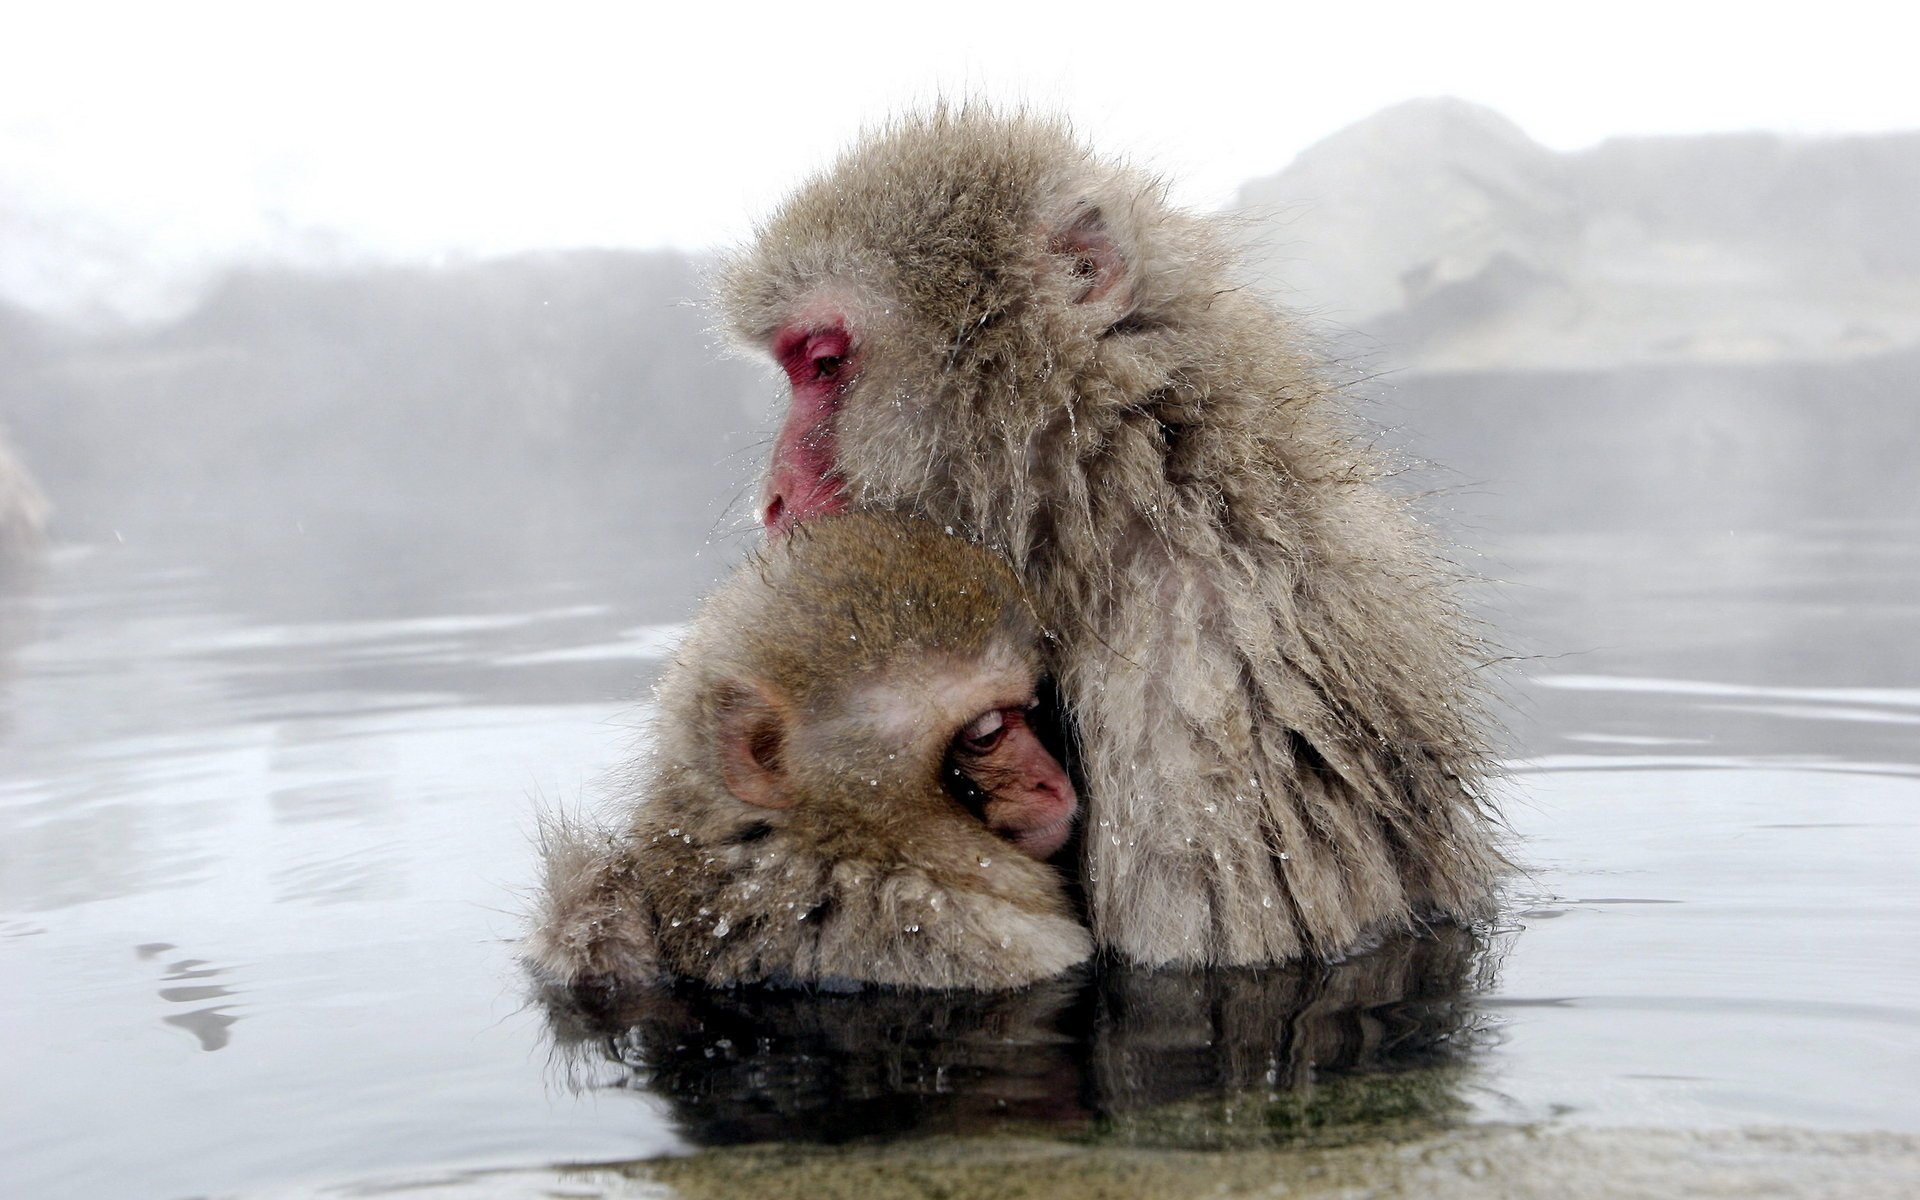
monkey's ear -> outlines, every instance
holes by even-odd
[[[734,682],[721,685],[716,696],[719,733],[719,765],[725,787],[738,799],[754,806],[777,809],[789,808],[794,801],[783,770],[787,722],[782,707],[766,687],[752,682]]]
[[[1099,208],[1089,207],[1080,210],[1063,226],[1052,232],[1047,241],[1047,253],[1067,260],[1069,270],[1079,286],[1075,303],[1110,301],[1123,308],[1131,303],[1131,279],[1127,263],[1108,231]]]

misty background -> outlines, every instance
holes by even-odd
[[[187,3],[165,9],[97,0],[12,12],[0,55],[0,440],[0,546],[43,528],[56,545],[250,564],[230,585],[271,572],[286,604],[374,598],[438,607],[489,580],[535,579],[564,561],[604,570],[662,619],[681,615],[739,545],[779,386],[763,365],[730,357],[710,332],[702,270],[862,127],[947,95],[1065,112],[1092,145],[1164,175],[1178,203],[1228,213],[1249,244],[1249,282],[1312,318],[1383,444],[1403,453],[1407,488],[1437,493],[1432,516],[1482,550],[1524,531],[1765,529],[1789,520],[1873,520],[1914,512],[1912,395],[1920,322],[1920,133],[1902,20],[1883,3],[1835,0],[1816,22],[1733,6],[1622,2],[1600,13],[1496,1],[1447,8],[1388,2],[1261,14],[1211,3],[1087,14],[995,0],[926,22],[862,0],[804,27],[760,7],[658,12],[592,3],[511,6]]]
[[[1920,513],[1913,454],[1920,441],[1920,132],[1825,137],[1751,133],[1613,138],[1574,153],[1548,150],[1499,113],[1457,99],[1396,104],[1312,144],[1282,170],[1243,183],[1225,209],[1248,248],[1248,281],[1306,315],[1353,385],[1357,408],[1449,533],[1495,556],[1511,536],[1559,532],[1768,530],[1789,522],[1893,522]],[[54,304],[19,277],[0,305],[0,414],[15,446],[0,493],[15,544],[38,526],[54,544],[158,552],[208,566],[243,592],[269,575],[280,604],[433,607],[489,584],[585,570],[622,586],[649,620],[680,616],[752,534],[750,494],[782,392],[770,368],[730,353],[712,331],[703,278],[711,253],[663,249],[532,250],[446,262],[238,263],[214,269],[171,311]],[[0,207],[0,259],[16,264],[61,245],[60,213]]]

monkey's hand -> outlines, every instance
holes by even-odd
[[[949,881],[919,868],[876,874],[870,864],[840,863],[832,871],[833,904],[820,924],[806,967],[816,979],[850,979],[896,986],[981,990],[1019,987],[1063,973],[1090,957],[1094,948],[1089,932],[1071,917],[1047,868],[1015,854],[981,860],[979,880]]]
[[[522,950],[525,961],[544,982],[572,986],[594,983],[625,984],[651,982],[664,977],[649,904],[634,879],[634,862],[624,841],[575,817],[548,813],[542,816],[539,835],[543,861],[543,878]]]

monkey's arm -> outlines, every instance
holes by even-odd
[[[819,978],[846,977],[899,986],[972,989],[1016,988],[1063,973],[1092,955],[1091,937],[1056,898],[1057,886],[1041,878],[1046,869],[1011,854],[982,859],[980,886],[956,887],[920,870],[897,871],[874,880],[863,864],[842,864],[833,871],[833,890],[839,901],[829,919],[822,923],[807,956]],[[984,879],[996,871],[1015,876],[1012,895],[1004,882]]]
[[[539,834],[544,869],[530,928],[521,948],[528,964],[546,981],[569,986],[593,982],[639,983],[663,978],[653,911],[635,877],[636,867],[625,840],[573,817],[550,814],[542,817]]]
[[[821,853],[817,838],[772,837],[744,846],[671,839],[649,844],[660,857],[653,879],[674,881],[656,892],[658,961],[666,971],[719,986],[752,983],[828,986],[871,984],[905,987],[984,990],[1018,987],[1060,974],[1091,956],[1093,941],[1072,915],[1051,869],[1023,857],[981,830],[977,849],[960,862],[926,863],[911,856]]]

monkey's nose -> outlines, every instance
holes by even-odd
[[[794,527],[815,517],[846,512],[850,507],[845,491],[837,484],[822,480],[794,480],[777,478],[769,481],[760,511],[760,521],[770,534],[785,534]]]

